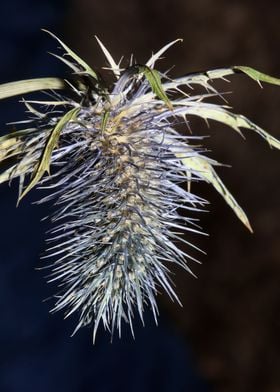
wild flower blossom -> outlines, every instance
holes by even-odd
[[[149,59],[145,65],[132,64],[125,70],[115,62],[103,44],[97,39],[109,65],[108,71],[114,75],[115,81],[112,88],[108,88],[97,73],[62,42],[58,40],[67,54],[62,57],[55,55],[73,70],[71,79],[45,78],[9,83],[0,86],[0,99],[41,90],[50,90],[48,99],[41,101],[22,100],[30,114],[22,129],[18,122],[19,130],[0,137],[0,160],[11,164],[0,173],[0,183],[19,178],[19,201],[35,185],[47,189],[47,194],[39,203],[54,199],[58,211],[50,218],[55,225],[51,232],[45,257],[51,259],[51,281],[59,281],[60,290],[53,311],[64,309],[66,317],[78,310],[80,317],[76,330],[90,323],[94,324],[94,340],[100,321],[113,333],[115,326],[121,334],[122,319],[130,323],[132,333],[135,308],[143,321],[144,306],[150,307],[156,320],[158,312],[156,297],[161,287],[173,298],[178,300],[169,276],[169,268],[175,263],[190,271],[189,262],[194,258],[180,248],[180,243],[196,248],[183,237],[183,232],[201,232],[194,219],[187,217],[187,212],[202,210],[207,201],[191,192],[190,182],[201,180],[212,184],[247,227],[252,230],[244,212],[219,178],[214,168],[218,163],[205,155],[205,150],[201,145],[202,138],[187,131],[183,135],[176,126],[183,123],[188,127],[189,115],[222,122],[240,133],[240,127],[259,133],[273,147],[280,148],[280,142],[245,117],[231,112],[224,104],[211,103],[211,98],[220,96],[211,83],[215,79],[241,72],[258,81],[280,84],[279,80],[260,73],[248,67],[239,66],[191,74],[173,80],[153,69],[155,63],[175,41],[167,45]],[[205,93],[196,94],[194,88],[197,84],[205,89]],[[181,187],[187,181],[188,187]]]

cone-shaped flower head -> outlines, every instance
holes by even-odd
[[[92,322],[94,326],[94,339],[100,321],[113,333],[116,326],[120,333],[122,320],[129,322],[133,333],[133,318],[136,310],[142,320],[145,306],[151,307],[156,320],[158,312],[155,295],[163,288],[171,298],[177,298],[169,277],[169,268],[175,263],[189,271],[189,261],[195,260],[180,243],[198,249],[183,236],[184,232],[201,232],[195,220],[188,217],[188,210],[194,211],[202,209],[207,201],[191,193],[190,182],[202,180],[213,185],[247,227],[251,230],[247,217],[217,175],[214,167],[217,163],[204,155],[205,151],[201,146],[201,138],[188,131],[188,119],[190,115],[222,122],[239,132],[241,127],[257,132],[272,146],[280,148],[279,142],[245,117],[230,112],[226,106],[208,102],[213,97],[219,95],[211,83],[212,79],[221,78],[241,71],[256,80],[279,84],[279,80],[260,73],[248,67],[234,67],[193,74],[173,80],[155,70],[153,65],[175,41],[164,47],[144,65],[133,64],[122,70],[97,38],[109,64],[108,70],[115,76],[115,82],[110,90],[96,72],[59,40],[66,53],[65,57],[58,57],[73,70],[72,77],[66,81],[56,78],[44,78],[10,83],[0,86],[0,99],[41,90],[51,90],[51,98],[44,101],[23,101],[29,113],[28,127],[0,137],[0,160],[11,163],[0,175],[0,183],[19,177],[19,200],[36,185],[47,189],[47,195],[38,202],[54,199],[58,210],[51,218],[54,226],[48,239],[48,247],[45,257],[50,259],[52,269],[50,281],[58,280],[60,288],[54,310],[64,309],[67,316],[78,310],[80,316],[77,329]],[[206,93],[197,95],[192,88],[200,84]],[[178,126],[183,123],[186,127],[186,133],[178,132]]]

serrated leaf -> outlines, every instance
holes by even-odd
[[[165,91],[178,88],[181,85],[185,85],[198,84],[210,90],[215,91],[215,90],[209,83],[209,81],[217,79],[221,79],[228,80],[224,77],[235,74],[240,72],[245,74],[251,78],[259,83],[262,82],[268,83],[276,85],[280,85],[280,79],[271,76],[261,72],[253,68],[246,66],[233,66],[226,68],[219,68],[200,72],[190,73],[184,76],[163,84],[163,88]]]
[[[0,99],[4,99],[19,95],[22,95],[42,90],[60,90],[65,89],[67,85],[63,79],[57,78],[53,78],[40,78],[23,80],[15,82],[11,82],[0,85]]]
[[[182,110],[180,110],[180,114],[191,115],[195,115],[205,119],[211,119],[222,123],[232,128],[242,135],[240,128],[245,128],[253,131],[259,134],[263,138],[265,139],[270,146],[275,148],[280,149],[280,141],[275,138],[244,116],[232,113],[220,106],[212,104],[201,104],[199,105],[191,105]],[[174,111],[175,116],[177,114],[176,109]]]
[[[280,87],[280,79],[275,77],[270,76],[255,69],[247,66],[233,66],[233,69],[236,70],[240,71],[244,73],[254,80],[258,82],[263,82],[275,85],[279,85]]]
[[[237,216],[248,229],[251,233],[253,231],[246,214],[229,191],[228,190],[219,177],[211,164],[204,157],[198,156],[191,157],[185,157],[181,159],[183,163],[188,170],[193,170],[202,178],[212,185],[221,195]],[[180,153],[176,155],[180,158]]]
[[[20,195],[18,202],[39,182],[45,172],[49,172],[50,163],[52,152],[58,141],[61,132],[65,125],[69,122],[76,118],[77,114],[80,109],[78,108],[74,108],[69,111],[61,118],[52,131],[45,147],[41,158],[39,164],[33,173],[33,177],[30,183]]]

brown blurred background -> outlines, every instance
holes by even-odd
[[[280,391],[280,345],[278,336],[280,327],[279,307],[280,303],[280,189],[278,180],[280,175],[280,153],[269,148],[264,141],[245,131],[246,143],[234,131],[211,122],[210,130],[202,123],[197,123],[198,129],[193,128],[193,133],[212,135],[204,141],[212,152],[210,156],[233,167],[220,169],[219,174],[247,212],[255,233],[252,235],[246,231],[220,197],[209,186],[195,186],[196,191],[211,202],[210,212],[201,215],[202,225],[210,235],[209,239],[195,238],[195,242],[208,252],[202,259],[202,266],[192,266],[199,279],[193,278],[183,271],[176,271],[175,281],[184,307],[172,304],[164,296],[161,306],[181,333],[190,341],[201,370],[205,377],[213,383],[215,391],[223,392],[240,391],[262,391],[273,392]],[[259,2],[254,1],[166,0],[76,0],[66,18],[63,39],[91,64],[99,67],[103,66],[103,58],[93,38],[96,33],[117,60],[123,55],[135,54],[138,62],[143,62],[156,50],[173,39],[183,38],[184,42],[170,49],[165,59],[157,65],[162,71],[176,65],[170,75],[176,76],[193,71],[231,65],[249,65],[272,75],[280,76],[280,31],[279,27],[280,5],[279,1]],[[234,76],[230,85],[226,83],[219,84],[220,89],[235,91],[228,99],[237,113],[242,113],[280,139],[280,89],[266,84],[263,90],[255,83],[242,76]]]

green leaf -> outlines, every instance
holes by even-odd
[[[60,43],[62,47],[66,50],[66,52],[71,58],[75,60],[77,64],[78,64],[84,69],[84,73],[86,73],[91,76],[98,81],[99,79],[97,75],[91,67],[75,53],[65,44],[61,40],[48,30],[42,29],[42,30],[50,35]]]
[[[270,146],[280,150],[280,141],[258,126],[243,115],[236,114],[229,111],[218,105],[212,104],[204,104],[200,103],[200,105],[194,105],[186,106],[185,111],[182,115],[193,115],[198,116],[207,120],[208,119],[214,120],[222,123],[232,128],[236,131],[243,137],[240,128],[245,128],[257,133],[266,140],[266,141]],[[176,107],[173,112],[176,116]]]
[[[108,122],[110,114],[110,111],[108,110],[104,110],[106,111],[102,114],[101,125],[101,129],[102,133],[104,133],[106,129],[106,126]]]
[[[18,154],[18,153],[22,151],[18,148],[15,147],[19,144],[20,138],[26,135],[30,135],[32,133],[38,132],[38,130],[34,128],[29,128],[31,129],[26,129],[15,132],[12,132],[6,135],[0,137],[0,164],[6,159]]]
[[[10,139],[14,139],[15,140],[20,137],[31,134],[32,133],[38,132],[38,129],[34,128],[28,128],[30,129],[26,129],[13,132],[7,134],[0,137],[0,149],[2,149],[3,143],[8,140]]]
[[[58,55],[53,53],[49,52],[49,54],[56,58],[65,64],[70,68],[76,73],[80,73],[80,68],[76,65],[70,61],[61,56]]]
[[[35,109],[29,102],[24,99],[22,99],[22,101],[26,107],[28,112],[29,112],[39,118],[42,119],[46,117],[46,114],[44,113],[42,113]]]
[[[69,111],[61,118],[52,131],[45,147],[39,164],[36,168],[34,174],[33,172],[33,177],[30,183],[20,195],[18,202],[39,182],[45,172],[49,173],[51,157],[53,150],[57,143],[59,139],[60,134],[66,124],[76,118],[79,110],[79,108],[74,108]]]
[[[4,99],[15,96],[30,93],[37,91],[44,90],[60,90],[64,89],[68,86],[63,79],[57,78],[38,78],[36,79],[30,79],[7,83],[0,85],[0,99]]]
[[[190,191],[190,183],[192,175],[192,172],[194,172],[208,183],[212,185],[224,199],[226,203],[230,206],[236,215],[246,227],[250,232],[253,232],[252,228],[248,219],[247,215],[226,187],[214,169],[213,165],[220,165],[216,161],[200,155],[195,155],[186,156],[186,152],[178,152],[170,142],[169,148],[177,158],[179,158],[184,165],[185,166],[187,182],[188,182],[188,191]],[[184,147],[189,154],[189,146],[182,144],[181,149]]]
[[[252,68],[247,66],[233,66],[226,68],[219,68],[206,71],[191,73],[184,76],[163,84],[163,89],[166,91],[177,88],[181,85],[186,85],[197,84],[201,85],[210,90],[215,91],[215,89],[208,82],[217,79],[222,79],[226,80],[226,77],[238,73],[243,73],[259,83],[264,82],[276,85],[280,85],[280,79],[270,76]]]
[[[13,150],[18,142],[18,139],[16,138],[11,138],[11,139],[3,141],[0,145],[0,166],[2,162],[3,161],[9,157],[11,153],[11,150]]]
[[[279,85],[280,87],[280,79],[275,77],[270,76],[257,70],[247,66],[234,66],[233,69],[236,70],[240,71],[244,73],[254,80],[258,82],[264,82],[269,83],[275,85]]]
[[[241,221],[248,229],[251,233],[253,231],[245,212],[240,206],[226,187],[217,174],[212,165],[208,162],[207,158],[200,156],[194,156],[192,157],[187,157],[181,158],[183,163],[188,170],[193,170],[200,175],[203,179],[209,183],[217,190],[234,212]],[[176,153],[176,156],[180,158],[180,154]]]
[[[160,99],[165,102],[169,109],[173,111],[173,107],[163,88],[161,81],[160,75],[158,71],[151,68],[145,65],[138,65],[134,67],[138,70],[138,73],[142,73],[145,76],[149,83],[154,94]]]

